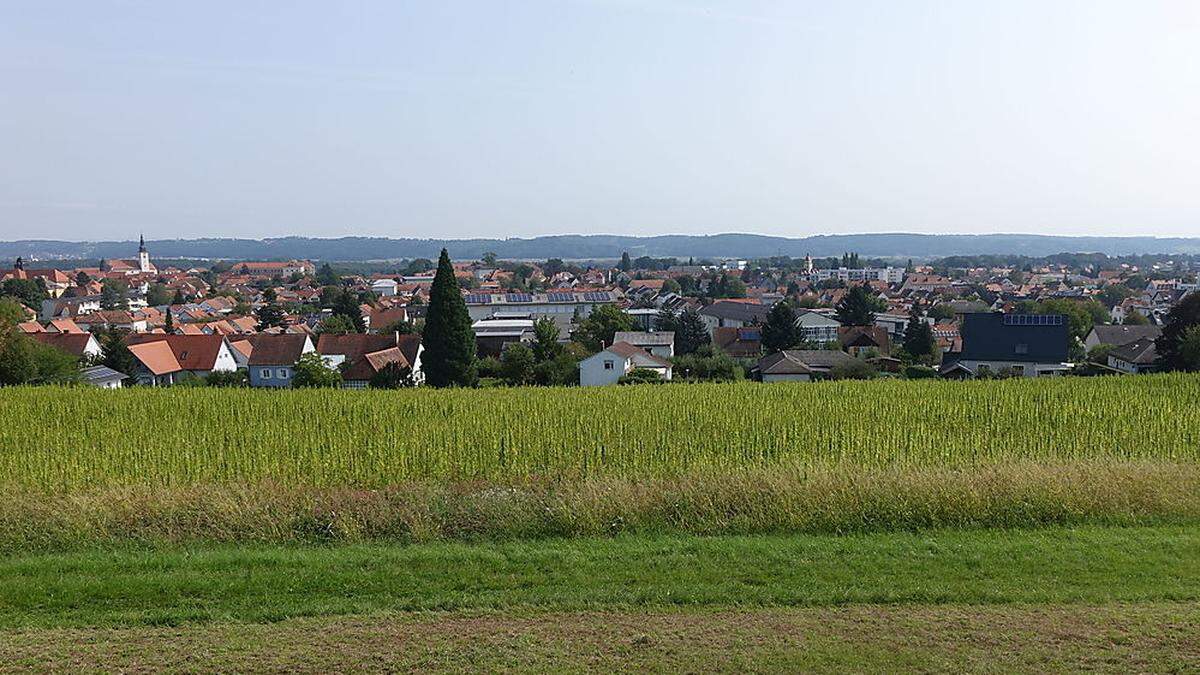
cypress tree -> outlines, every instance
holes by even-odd
[[[426,384],[436,387],[463,386],[468,387],[475,386],[478,381],[475,336],[471,326],[471,320],[457,282],[447,251],[442,249],[432,287],[422,339],[424,350],[422,361]]]
[[[173,319],[172,312],[169,305],[166,311],[164,330],[168,334],[173,333]]]

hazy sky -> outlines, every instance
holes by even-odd
[[[883,2],[643,0],[293,2],[0,0],[0,238],[146,238],[358,234],[431,237],[524,236],[553,233],[707,233],[735,231],[789,235],[881,231],[1200,235],[1200,3],[1195,0]]]

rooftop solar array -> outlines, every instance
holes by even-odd
[[[609,293],[605,292],[588,292],[583,294],[586,301],[599,302],[606,301],[610,299]]]
[[[531,303],[533,299],[532,295],[528,294],[506,294],[506,302],[511,303]]]
[[[1055,326],[1064,324],[1064,316],[1055,314],[1043,315],[1019,314],[1005,314],[1003,323],[1006,325],[1023,326]]]
[[[552,292],[547,294],[548,300],[551,302],[575,302],[575,293],[559,292]]]
[[[470,294],[466,296],[465,301],[468,304],[490,304],[492,299],[491,294]]]

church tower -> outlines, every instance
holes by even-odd
[[[811,275],[814,270],[811,255],[806,254],[804,261],[805,265],[805,273]]]
[[[145,245],[144,236],[143,234],[140,238],[140,242],[138,252],[138,263],[139,271],[143,273],[148,273],[154,271],[150,261],[149,255]]]

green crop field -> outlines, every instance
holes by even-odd
[[[0,392],[0,475],[8,484],[54,490],[107,485],[178,485],[272,480],[284,485],[377,487],[407,481],[617,476],[643,478],[776,467],[968,467],[1020,461],[1139,460],[1190,462],[1200,458],[1200,376],[1162,375],[1149,377],[961,382],[900,381],[859,383],[728,384],[602,388],[370,392],[171,389],[163,390],[10,389]]]
[[[1148,377],[967,382],[905,381],[400,391],[17,388],[0,390],[0,632],[0,670],[265,670],[321,672],[370,670],[725,671],[1181,671],[1199,665],[1196,554],[1200,535],[1200,376],[1161,375]]]

